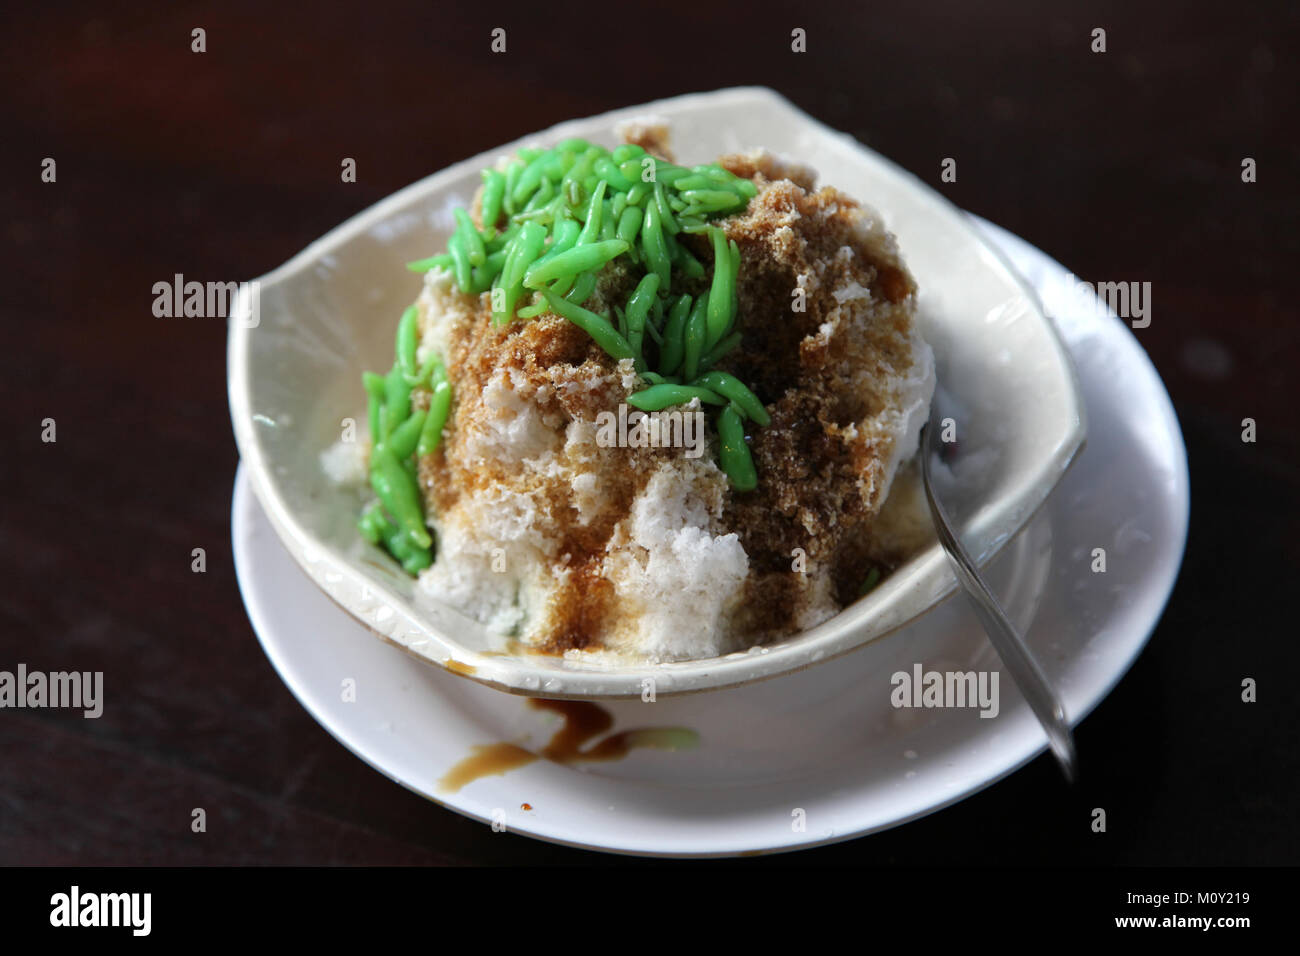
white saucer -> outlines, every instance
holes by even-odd
[[[620,761],[569,766],[542,761],[470,783],[455,793],[438,793],[438,781],[476,745],[509,741],[536,748],[548,739],[559,719],[514,698],[430,666],[377,639],[313,585],[279,543],[241,471],[233,494],[232,531],[238,579],[252,623],[273,665],[307,710],[344,745],[390,778],[460,813],[538,838],[579,847],[648,855],[709,856],[787,850],[833,842],[888,828],[955,802],[1023,765],[1046,746],[1042,732],[1008,677],[1001,681],[1001,714],[983,720],[974,709],[894,709],[890,676],[920,663],[925,670],[997,670],[997,659],[963,600],[950,600],[911,626],[842,658],[755,685],[645,703],[606,703],[617,728],[681,726],[699,733],[698,749],[672,752],[638,749]],[[1063,267],[1018,238],[982,220],[978,222],[1035,288],[1070,348],[1087,401],[1088,444],[1047,504],[990,568],[990,579],[1060,693],[1074,723],[1088,713],[1124,674],[1152,631],[1176,580],[1187,534],[1189,498],[1186,452],[1167,392],[1132,332],[1117,319],[1091,308]],[[1106,549],[1106,573],[1092,572],[1096,547]],[[355,701],[345,701],[344,683],[355,681]]]

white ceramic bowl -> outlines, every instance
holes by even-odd
[[[258,499],[292,556],[329,596],[379,636],[434,664],[493,687],[531,696],[592,699],[639,699],[648,678],[661,696],[734,686],[787,673],[853,650],[897,629],[935,606],[957,586],[937,544],[912,558],[867,596],[824,624],[778,643],[725,657],[658,665],[599,666],[507,649],[503,641],[469,618],[418,593],[412,580],[360,540],[354,524],[362,498],[330,481],[321,470],[320,453],[338,439],[343,418],[364,419],[360,372],[390,365],[397,316],[418,294],[420,279],[402,266],[439,248],[453,228],[452,209],[470,203],[481,168],[520,146],[580,136],[612,147],[619,121],[652,113],[669,121],[679,161],[690,164],[759,146],[813,165],[821,179],[880,211],[918,283],[921,326],[935,353],[940,389],[959,400],[960,456],[973,464],[945,500],[966,546],[981,564],[988,561],[1030,518],[1060,479],[1084,440],[1083,404],[1067,352],[1033,294],[955,207],[919,180],[852,139],[815,121],[768,88],[739,88],[673,98],[563,124],[467,160],[413,184],[346,222],[261,279],[256,293],[242,292],[231,315],[257,315],[257,322],[232,320],[229,336],[229,394],[236,441]],[[254,314],[249,295],[260,295]]]

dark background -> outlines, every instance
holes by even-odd
[[[909,168],[963,206],[1025,237],[1085,279],[1151,281],[1154,321],[1138,334],[1172,393],[1191,457],[1193,500],[1188,558],[1166,615],[1134,669],[1078,731],[1084,783],[1068,792],[1047,757],[955,807],[883,834],[779,859],[797,862],[1297,863],[1297,634],[1289,606],[1296,589],[1300,436],[1296,405],[1300,341],[1292,299],[1297,266],[1297,8],[1259,4],[855,4],[851,7],[602,4],[591,15],[561,3],[513,13],[496,3],[435,10],[428,2],[303,8],[227,0],[220,3],[34,5],[7,11],[0,46],[0,195],[3,199],[0,373],[0,668],[104,670],[112,704],[97,722],[56,711],[0,711],[0,863],[595,863],[614,859],[490,832],[393,784],[344,750],[293,700],[258,647],[236,589],[229,542],[230,497],[237,459],[226,406],[224,321],[153,318],[151,285],[174,275],[221,281],[258,277],[352,214],[438,168],[561,120],[689,91],[762,83]],[[206,837],[189,833],[189,807],[212,807]],[[1087,811],[1106,807],[1110,832],[1090,833]],[[508,54],[488,52],[492,27],[508,29]],[[1259,680],[1259,703],[1239,702],[1242,677]],[[957,157],[959,182],[940,184],[939,162]],[[341,157],[357,158],[359,182],[340,183]],[[794,26],[808,30],[808,53],[789,52]],[[1242,444],[1241,419],[1258,419],[1259,442]],[[1090,53],[1091,29],[1106,28],[1108,53]],[[191,28],[207,29],[207,53],[190,53]],[[191,548],[207,549],[208,573],[191,573]],[[57,158],[57,184],[39,181],[45,156]],[[44,417],[57,419],[58,443],[40,442]],[[1258,160],[1258,183],[1240,181],[1245,156]]]

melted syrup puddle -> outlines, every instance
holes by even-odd
[[[502,743],[473,746],[471,755],[453,766],[438,783],[439,792],[451,793],[480,778],[505,773],[541,758],[564,765],[620,759],[636,748],[652,748],[668,750],[687,749],[698,745],[698,733],[684,728],[641,728],[610,734],[584,750],[582,745],[609,730],[613,722],[612,715],[597,704],[581,701],[530,699],[527,704],[534,709],[548,710],[560,715],[564,722],[538,754],[514,744]]]

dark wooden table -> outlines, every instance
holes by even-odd
[[[1287,607],[1300,563],[1300,416],[1296,407],[1300,341],[1291,291],[1298,266],[1296,6],[1112,3],[1083,7],[995,2],[845,8],[679,5],[672,37],[715,38],[694,56],[687,42],[641,40],[651,17],[623,24],[566,13],[561,19],[489,5],[352,4],[288,13],[279,3],[29,5],[8,11],[0,45],[0,194],[3,198],[0,495],[0,668],[103,670],[112,700],[99,721],[60,711],[0,710],[0,863],[598,863],[608,858],[494,833],[401,789],[342,749],[295,701],[259,650],[235,585],[229,540],[230,498],[237,460],[226,405],[223,320],[154,318],[152,284],[178,273],[204,280],[248,279],[267,271],[352,214],[443,165],[563,119],[682,92],[753,83],[769,85],[943,189],[955,202],[1024,236],[1086,278],[1151,281],[1154,320],[1139,336],[1173,394],[1194,472],[1191,538],[1180,583],[1147,651],[1078,733],[1085,780],[1068,793],[1045,758],[958,806],[884,834],[785,858],[785,862],[1295,863],[1299,646]],[[1087,811],[1107,807],[1110,832],[1090,833]],[[209,834],[190,833],[193,806],[209,808]],[[958,183],[939,183],[941,158],[959,159]],[[507,28],[507,54],[489,52],[489,31]],[[339,181],[343,156],[357,158],[358,182]],[[1242,704],[1239,683],[1257,678],[1259,702]],[[585,50],[599,52],[598,66],[565,70]],[[807,30],[808,53],[790,52],[792,28]],[[1107,30],[1107,52],[1090,52],[1092,28]],[[1258,442],[1241,442],[1244,417],[1258,420]],[[1258,182],[1242,183],[1242,158],[1257,160]],[[207,549],[207,573],[191,572],[193,548]],[[206,29],[206,53],[191,53],[192,28]],[[57,182],[41,182],[43,158],[56,159]],[[41,442],[44,418],[56,420],[57,443]]]

